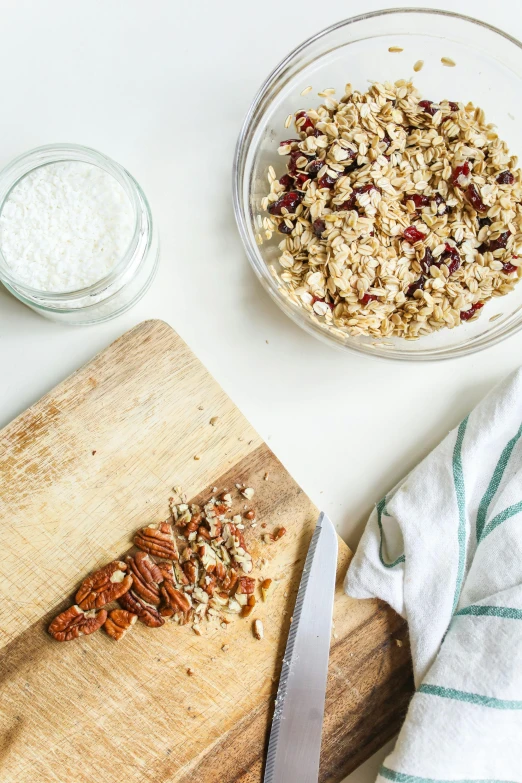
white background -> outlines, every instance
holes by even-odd
[[[451,362],[408,365],[341,354],[322,345],[293,325],[266,296],[249,268],[235,225],[231,202],[231,165],[237,133],[254,94],[270,70],[296,45],[317,31],[348,16],[390,5],[368,0],[363,2],[302,0],[147,0],[0,0],[0,110],[2,118],[0,166],[32,147],[52,142],[73,142],[91,146],[118,160],[136,177],[149,197],[162,241],[160,270],[151,290],[133,310],[108,324],[84,328],[64,327],[48,322],[0,290],[0,426],[6,423],[126,330],[146,318],[163,318],[182,336],[279,457],[310,497],[330,515],[344,539],[354,548],[373,503],[435,445],[496,382],[521,363],[522,333],[487,351]],[[522,39],[522,12],[510,1],[456,0],[445,7],[481,18]],[[383,750],[350,777],[351,783],[371,783],[384,754]]]

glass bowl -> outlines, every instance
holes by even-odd
[[[508,295],[488,301],[477,320],[465,323],[453,329],[443,329],[414,341],[401,338],[352,337],[342,330],[324,324],[322,320],[291,300],[269,270],[269,266],[278,267],[279,243],[282,237],[276,233],[267,241],[260,225],[262,217],[261,200],[268,193],[267,169],[272,164],[278,177],[286,173],[285,160],[276,153],[279,141],[293,134],[283,126],[288,115],[321,104],[316,92],[328,87],[336,88],[336,95],[343,95],[345,82],[351,82],[355,89],[365,93],[369,81],[393,81],[414,76],[414,81],[424,98],[470,101],[484,109],[487,121],[497,124],[499,136],[507,142],[511,153],[522,155],[520,96],[522,92],[522,44],[507,34],[478,20],[448,12],[413,8],[387,10],[361,15],[336,24],[312,37],[289,54],[269,76],[255,97],[244,122],[236,147],[233,177],[233,197],[237,223],[250,262],[261,283],[284,312],[305,330],[332,345],[370,355],[401,360],[435,360],[461,356],[488,347],[517,332],[522,326],[522,281]],[[441,57],[448,57],[456,61],[456,67],[444,67]],[[417,60],[424,60],[424,68],[414,75],[413,66]],[[300,93],[309,84],[314,90],[303,98]],[[388,47],[402,47],[402,53],[389,53]]]
[[[159,241],[147,198],[134,178],[118,163],[94,149],[74,144],[53,144],[34,149],[13,160],[0,173],[0,214],[11,191],[21,179],[39,167],[63,161],[76,161],[97,166],[116,179],[129,199],[134,214],[134,232],[128,248],[123,256],[107,275],[89,286],[79,290],[59,292],[44,291],[31,287],[21,280],[7,263],[0,249],[0,281],[15,297],[41,315],[51,320],[73,325],[88,325],[109,320],[121,314],[136,304],[150,287],[157,269],[159,257]]]

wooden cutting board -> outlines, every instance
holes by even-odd
[[[150,321],[138,325],[0,432],[0,780],[4,783],[118,783],[174,781],[178,783],[259,783],[277,679],[303,562],[318,511],[182,340],[164,322]],[[65,644],[54,643],[45,631],[50,619],[69,604],[79,581],[90,571],[127,551],[136,527],[166,518],[173,486],[182,486],[190,499],[207,499],[210,487],[233,488],[237,481],[256,488],[257,528],[245,530],[248,545],[258,566],[253,574],[278,580],[272,599],[254,612],[264,622],[265,638],[257,642],[251,633],[251,620],[238,620],[226,629],[207,623],[203,637],[171,623],[153,631],[139,623],[117,644],[102,632]],[[356,602],[343,595],[341,585],[351,554],[341,541],[322,753],[321,781],[339,781],[397,732],[413,688],[405,624],[380,602]],[[278,543],[263,544],[260,536],[283,525],[288,533]]]

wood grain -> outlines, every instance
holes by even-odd
[[[12,782],[108,783],[137,782],[260,783],[273,697],[303,562],[318,511],[178,336],[163,322],[151,321],[138,325],[0,432],[0,732],[0,781]],[[225,630],[209,623],[202,638],[171,623],[155,631],[139,624],[118,644],[102,633],[59,646],[45,632],[50,618],[68,603],[79,581],[92,569],[125,552],[136,527],[165,518],[173,485],[181,485],[190,498],[208,498],[210,487],[231,488],[240,481],[256,488],[257,527],[246,531],[247,542],[258,566],[256,574],[278,580],[272,600],[255,608],[265,627],[265,640],[255,641],[249,621],[236,621]],[[404,623],[387,608],[376,602],[354,602],[342,594],[341,583],[351,554],[341,542],[320,780],[337,782],[397,732],[412,690],[410,662]],[[284,524],[288,534],[276,544],[263,544],[260,535]],[[218,415],[215,428],[208,422]]]

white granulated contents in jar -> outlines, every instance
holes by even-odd
[[[134,216],[130,200],[122,187],[115,178],[96,165],[75,161],[63,161],[42,166],[22,178],[11,191],[0,214],[0,248],[6,262],[20,282],[43,291],[75,291],[93,284],[107,275],[125,254],[134,232]]]

